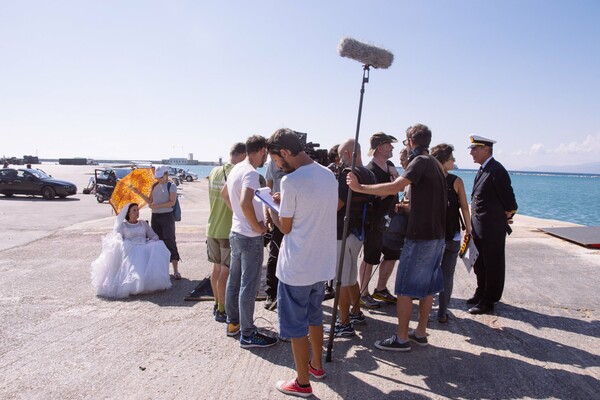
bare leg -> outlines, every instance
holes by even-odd
[[[305,385],[310,383],[309,380],[308,365],[310,357],[309,346],[309,341],[307,336],[299,338],[292,338],[291,342],[294,360],[297,373],[297,380],[299,384]],[[313,334],[309,327],[309,331],[311,336],[311,342],[312,340]],[[322,332],[321,334],[321,342],[322,340]]]
[[[219,278],[221,271],[221,265],[216,263],[213,263],[213,268],[210,279],[211,287],[215,298],[215,302],[219,302],[218,293],[218,286]]]
[[[354,307],[352,307],[352,312],[355,314],[359,314],[361,310],[360,305],[360,291],[358,283],[357,283],[352,286],[349,287],[350,301],[350,305]]]
[[[342,286],[340,289],[339,304],[339,311],[341,323],[345,325],[349,324],[349,313],[351,302],[350,287],[346,286]]]
[[[171,262],[173,266],[173,269],[175,276],[178,272],[178,260],[171,260]]]
[[[229,268],[222,265],[220,269],[220,274],[218,279],[217,290],[217,298],[219,304],[225,304],[225,298],[226,292],[227,282],[229,275]]]
[[[379,271],[378,280],[376,288],[377,292],[387,288],[387,284],[391,275],[393,271],[397,260],[385,260],[380,263]]]
[[[310,361],[313,368],[317,369],[317,370],[322,368],[323,339],[323,325],[316,325],[314,326],[309,326],[310,342],[311,347],[312,351],[312,356]]]
[[[417,336],[422,337],[426,337],[426,331],[430,312],[432,308],[433,298],[434,296],[430,295],[423,298],[419,301],[419,305],[418,309],[419,313],[418,318],[418,325],[416,331]]]
[[[408,340],[408,335],[409,323],[412,310],[412,298],[407,296],[397,296],[397,306],[398,322],[397,335],[399,340],[404,341]]]
[[[373,268],[373,264],[369,264],[362,260],[359,270],[359,274],[360,288],[361,295],[368,295],[369,293],[368,285],[370,276],[371,276]]]

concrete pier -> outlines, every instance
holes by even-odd
[[[274,386],[276,381],[295,377],[290,344],[282,342],[266,350],[241,350],[238,340],[225,336],[225,325],[214,321],[211,302],[190,302],[182,300],[201,279],[209,275],[212,267],[206,260],[205,228],[208,212],[207,184],[201,181],[179,185],[183,218],[177,225],[177,237],[182,260],[179,268],[184,278],[167,291],[115,301],[96,297],[90,282],[90,263],[100,254],[102,237],[111,229],[115,218],[108,203],[98,204],[93,196],[82,194],[52,201],[20,196],[0,197],[0,219],[3,230],[0,246],[0,399],[284,399]],[[600,394],[600,251],[584,248],[537,231],[539,227],[574,225],[516,215],[513,234],[507,239],[507,277],[504,295],[493,315],[471,316],[464,301],[474,293],[475,277],[458,262],[449,324],[439,324],[432,311],[428,347],[414,346],[409,353],[384,352],[373,347],[373,341],[386,338],[396,330],[396,311],[393,305],[366,312],[367,324],[358,328],[356,337],[334,340],[333,361],[324,365],[329,377],[312,383],[316,399],[502,399],[529,398],[594,399]],[[44,165],[40,167],[55,177],[76,182],[80,194],[94,167]],[[277,315],[256,303],[256,325],[277,330]],[[323,304],[327,316],[331,316],[332,299]],[[149,208],[142,209],[141,218],[150,219]],[[393,277],[388,286],[393,291]]]

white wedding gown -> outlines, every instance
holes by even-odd
[[[150,227],[146,221],[138,221],[135,225],[123,220],[113,232],[108,234],[103,238],[102,253],[91,265],[92,284],[96,289],[97,295],[114,298],[124,298],[130,295],[168,289],[172,286],[169,274],[170,252],[162,241]]]

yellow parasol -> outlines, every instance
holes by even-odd
[[[137,168],[132,171],[122,179],[118,181],[113,192],[109,202],[117,215],[127,203],[133,202],[138,204],[140,209],[147,204],[143,197],[136,193],[131,189],[136,189],[144,195],[144,196],[149,197],[153,186],[156,181],[154,175],[153,168]]]

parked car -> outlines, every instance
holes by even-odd
[[[182,175],[177,168],[171,166],[167,166],[169,175],[169,179],[177,186],[184,181],[183,177],[183,173]]]
[[[183,176],[183,180],[188,181],[186,182],[191,182],[195,180],[198,180],[198,175],[195,173],[188,170],[179,169],[180,174],[184,175]]]
[[[0,170],[0,193],[8,197],[16,194],[33,195],[39,195],[48,200],[52,199],[56,196],[63,198],[77,193],[77,188],[74,183],[53,178],[42,171],[37,169],[22,169],[4,168]]]
[[[133,168],[104,168],[104,169],[95,169],[95,188],[96,198],[99,203],[109,200],[113,192],[117,182],[131,172]]]

